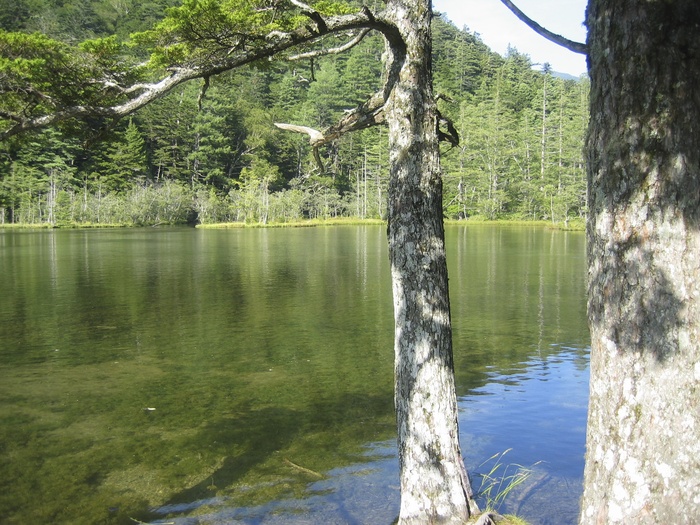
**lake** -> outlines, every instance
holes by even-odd
[[[209,230],[184,228],[28,231],[0,231],[0,523],[28,524],[225,523],[268,524],[389,524],[398,516],[399,498],[393,405],[393,316],[385,226],[339,226],[310,228]],[[530,476],[505,499],[501,512],[516,512],[536,525],[575,524],[582,481],[588,384],[589,339],[585,309],[585,234],[525,226],[447,225],[446,230],[461,441],[466,463],[476,487],[485,479],[512,476],[524,467]],[[493,497],[500,484],[491,482]]]

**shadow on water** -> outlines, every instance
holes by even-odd
[[[133,519],[182,523],[389,523],[399,510],[393,403],[393,322],[385,230],[380,226],[269,231],[200,231],[190,230],[18,233],[4,234],[0,279],[0,341],[0,523],[127,524]],[[546,459],[551,480],[576,479],[575,472],[560,473],[583,448],[575,436],[565,439],[556,459],[543,457],[557,440],[546,420],[569,424],[566,407],[553,406],[548,399],[555,385],[586,368],[584,283],[582,246],[572,237],[539,230],[477,229],[447,228],[456,371],[463,448],[472,470],[492,454],[514,447],[512,459],[526,465]]]
[[[376,414],[392,416],[393,404],[391,396],[349,394],[340,399],[317,402],[303,409],[272,407],[249,410],[245,415],[208,421],[191,441],[192,447],[215,446],[222,444],[235,444],[236,453],[223,458],[206,478],[170,497],[164,507],[207,499],[215,495],[224,496],[242,506],[249,506],[284,497],[303,497],[308,482],[326,478],[326,471],[373,459],[366,455],[366,443],[391,437],[392,429],[388,421],[376,421]],[[256,470],[260,486],[241,486],[241,482],[250,483],[248,473]],[[384,425],[384,434],[377,432]]]

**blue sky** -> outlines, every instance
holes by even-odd
[[[585,56],[567,50],[538,35],[518,19],[498,0],[433,0],[433,10],[445,13],[458,28],[468,27],[469,31],[479,33],[485,44],[498,53],[504,54],[509,44],[531,57],[533,63],[549,62],[554,70],[576,76],[586,72]],[[583,25],[587,0],[512,0],[524,13],[544,27],[569,39],[585,43],[586,31]]]

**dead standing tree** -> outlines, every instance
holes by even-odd
[[[0,132],[4,138],[35,128],[96,119],[107,126],[162,96],[183,82],[204,78],[204,90],[211,76],[275,56],[293,58],[336,52],[359,41],[367,31],[378,31],[386,41],[384,83],[379,92],[327,130],[295,129],[309,134],[314,149],[348,132],[386,122],[389,128],[390,170],[388,233],[395,315],[395,393],[401,485],[400,524],[462,523],[477,511],[459,446],[458,418],[453,365],[450,311],[442,213],[442,191],[439,156],[440,119],[432,89],[431,66],[430,0],[389,0],[383,13],[372,13],[366,8],[354,14],[332,14],[343,10],[337,5],[324,12],[298,0],[186,0],[181,8],[173,9],[163,23],[140,38],[153,46],[152,61],[164,66],[156,79],[148,83],[129,71],[120,60],[117,41],[108,39],[86,44],[78,51],[37,36],[0,34],[0,49],[4,60],[0,74]],[[348,43],[322,50],[307,47],[350,32],[354,35]]]

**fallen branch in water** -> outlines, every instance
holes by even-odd
[[[130,519],[134,522],[141,525],[152,525],[146,522],[143,522],[135,518],[131,517],[128,518]],[[161,522],[161,525],[176,525],[175,522]]]
[[[317,472],[303,467],[292,462],[288,459],[284,458],[285,463],[286,463],[292,467],[303,472],[314,476],[320,479],[324,479],[326,477],[325,476]]]

